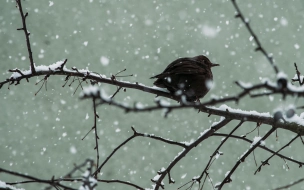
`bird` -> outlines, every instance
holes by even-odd
[[[174,61],[167,66],[163,72],[150,78],[157,80],[153,84],[158,87],[162,88],[166,88],[174,97],[179,97],[181,101],[184,95],[188,102],[195,102],[206,95],[212,86],[213,80],[213,75],[211,69],[211,67],[219,66],[219,64],[212,63],[205,55],[199,55],[194,57],[189,57],[179,58]]]

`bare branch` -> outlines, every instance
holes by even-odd
[[[92,94],[83,94],[80,99],[90,98],[94,97],[99,99],[101,104],[107,103],[112,106],[120,108],[124,110],[128,113],[129,112],[148,112],[158,110],[171,110],[169,111],[180,109],[186,109],[184,108],[190,109],[192,108],[199,109],[200,112],[204,112],[209,114],[221,116],[233,119],[234,120],[245,120],[248,122],[257,122],[261,124],[273,125],[275,121],[274,118],[261,115],[262,114],[256,114],[249,112],[244,111],[240,112],[237,111],[232,108],[227,107],[225,111],[223,109],[212,107],[205,107],[206,103],[208,106],[209,102],[205,103],[191,103],[179,105],[174,105],[170,106],[166,105],[158,104],[154,106],[139,108],[135,106],[134,107],[130,107],[120,103],[118,103],[111,99],[105,97],[101,94],[97,96],[91,93]],[[301,135],[304,135],[304,128],[301,124],[292,122],[287,122],[287,121],[283,123],[281,122],[276,123],[276,127],[288,130]]]
[[[133,130],[133,127],[132,128],[133,132],[134,131],[134,133],[132,136],[127,139],[113,150],[112,152],[106,159],[97,169],[97,170],[92,174],[96,176],[98,172],[99,174],[102,168],[107,162],[114,154],[117,150],[118,150],[124,145],[134,138],[136,137],[136,133],[137,133],[135,130]]]
[[[19,30],[23,30],[26,38],[26,41],[28,52],[30,63],[31,70],[34,75],[36,73],[33,59],[31,47],[30,42],[29,36],[30,34],[27,29],[26,20],[27,15],[28,17],[28,13],[24,14],[23,11],[22,5],[21,2],[23,1],[19,0],[16,0],[22,21],[22,26],[23,24],[22,28],[18,29]]]
[[[273,59],[266,51],[262,46],[261,43],[256,35],[253,31],[248,20],[246,20],[244,16],[240,10],[236,2],[236,0],[231,0],[231,1],[237,12],[238,13],[234,16],[237,18],[240,18],[242,22],[243,22],[250,34],[253,38],[257,45],[257,49],[256,47],[255,51],[261,51],[262,53],[267,59],[268,60],[275,71],[276,75],[279,71],[276,65],[273,60]]]
[[[93,149],[96,149],[97,159],[97,169],[99,166],[99,152],[98,139],[99,139],[98,135],[97,126],[97,118],[99,118],[98,114],[97,116],[96,105],[96,100],[97,99],[93,98],[93,102],[94,116],[94,127],[93,127],[95,131],[95,148]],[[95,178],[97,178],[97,174],[95,174]]]
[[[211,162],[213,158],[217,155],[218,155],[222,154],[219,151],[219,150],[222,146],[235,131],[242,125],[244,121],[242,119],[239,124],[228,134],[229,135],[225,137],[224,140],[222,140],[219,146],[218,146],[210,157],[210,158],[206,166],[201,175],[197,178],[193,178],[194,181],[198,181],[200,183],[202,178],[204,175],[205,173],[207,176],[207,171],[208,171],[212,163],[213,162]]]
[[[291,162],[298,164],[300,167],[300,165],[304,165],[304,162],[301,162],[288,157],[278,153],[276,153],[277,156],[283,159],[285,159]],[[239,139],[245,141],[249,143],[253,143],[254,142],[244,137],[242,137],[234,135],[230,135],[230,138],[234,138]],[[265,146],[258,145],[258,147],[271,153],[275,154],[275,151],[274,151],[270,149]],[[221,136],[225,137],[229,135],[227,134],[219,133],[215,133],[211,136]]]
[[[220,190],[225,185],[223,184],[230,183],[232,181],[231,178],[231,176],[242,162],[246,161],[245,160],[251,153],[253,151],[260,145],[261,141],[263,141],[269,137],[276,129],[276,128],[274,125],[265,135],[254,144],[251,145],[249,149],[244,152],[243,154],[238,160],[234,166],[229,172],[224,179],[220,184],[215,187]]]
[[[291,184],[280,187],[273,189],[274,190],[280,190],[287,189],[300,183],[304,181],[304,178],[300,179],[291,183]]]
[[[227,119],[225,118],[217,124],[213,126],[212,126],[208,129],[196,140],[190,144],[189,144],[187,148],[182,151],[175,157],[173,161],[170,162],[170,163],[164,171],[162,171],[162,173],[159,177],[157,181],[155,183],[156,185],[154,189],[157,190],[160,188],[162,183],[161,183],[165,177],[178,162],[191,150],[198,145],[204,140],[211,136],[212,136],[212,134],[224,126],[228,124],[231,120],[232,119]]]
[[[124,145],[134,138],[139,136],[143,137],[150,138],[164,142],[168,144],[180,146],[184,148],[188,147],[187,146],[186,144],[172,141],[170,140],[155,136],[155,135],[144,133],[140,133],[135,130],[134,127],[131,127],[131,128],[134,133],[134,134],[123,142],[112,151],[112,152],[106,159],[97,169],[93,174],[95,175],[100,172],[102,168],[114,154],[117,150],[118,150]]]
[[[304,77],[302,81],[301,80],[301,73],[299,71],[296,63],[294,63],[295,68],[297,77],[297,79],[292,79],[293,83],[294,82],[298,81],[300,86],[302,86],[304,83]]]
[[[257,169],[254,173],[255,175],[256,173],[261,171],[262,166],[269,165],[270,165],[269,162],[269,160],[279,152],[288,146],[295,140],[300,136],[298,135],[297,135],[285,145],[279,149],[279,150],[272,154],[269,158],[264,161],[262,161],[262,163]],[[301,164],[300,166],[302,166]]]
[[[129,181],[115,180],[104,180],[98,179],[97,181],[101,182],[110,183],[118,183],[127,185],[135,187],[135,188],[140,190],[144,190],[145,188],[139,186],[133,183],[127,182]]]
[[[5,184],[13,185],[21,183],[43,183],[48,184],[56,188],[57,187],[61,187],[68,190],[76,190],[76,189],[60,184],[55,180],[54,179],[50,180],[45,180],[41,179],[28,175],[22,174],[12,171],[6,170],[2,168],[0,168],[0,174],[1,172],[6,173],[15,176],[21,177],[26,179],[30,179],[31,181],[22,182],[14,183],[7,183]]]
[[[73,174],[77,171],[80,170],[87,165],[87,163],[91,162],[93,160],[89,159],[86,159],[84,162],[78,165],[74,164],[74,168],[60,179],[71,178],[72,178]],[[49,190],[52,189],[52,186],[49,186],[45,188],[45,190]],[[60,182],[61,181],[57,182],[60,183]]]

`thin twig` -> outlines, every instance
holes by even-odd
[[[96,100],[97,99],[93,98],[93,102],[94,116],[94,127],[93,127],[95,130],[95,142],[96,144],[94,149],[96,149],[97,159],[97,169],[99,166],[99,149],[98,142],[99,136],[98,138],[97,123],[97,118],[99,118],[99,117],[96,110]],[[95,175],[95,178],[97,178],[97,172]]]
[[[231,1],[235,8],[237,12],[238,13],[234,16],[237,18],[240,18],[246,27],[250,34],[253,38],[257,45],[257,49],[256,47],[255,51],[261,51],[262,53],[267,59],[270,63],[274,70],[277,75],[279,71],[277,67],[274,63],[273,59],[266,51],[262,46],[258,38],[254,32],[253,31],[248,20],[246,20],[244,16],[238,6],[236,2],[236,0],[231,0]]]
[[[127,182],[129,181],[115,180],[102,180],[98,179],[97,181],[101,182],[110,183],[119,183],[135,187],[135,188],[140,190],[144,190],[145,188],[139,186],[133,183]]]
[[[281,158],[297,164],[301,166],[302,165],[304,165],[304,162],[300,162],[291,158],[278,153],[276,155]],[[234,135],[229,136],[232,138],[234,138],[238,139],[243,140],[249,143],[253,143],[253,141],[248,139],[247,138]],[[276,152],[270,149],[265,146],[259,145],[258,147],[262,149],[271,153],[275,153]],[[215,133],[211,136],[228,136],[228,134],[219,133]]]
[[[33,59],[31,47],[30,42],[29,36],[30,34],[27,29],[26,20],[26,19],[28,15],[28,13],[24,14],[23,11],[22,5],[21,2],[23,1],[19,0],[16,0],[16,2],[18,6],[20,14],[22,21],[22,28],[16,29],[19,30],[23,30],[26,38],[26,42],[29,56],[31,70],[33,75],[34,74],[36,73],[36,72]]]
[[[303,182],[304,180],[304,178],[303,178],[301,179],[300,179],[291,183],[288,185],[287,185],[273,189],[274,190],[280,190],[287,189],[293,186],[298,184],[299,183]]]
[[[118,87],[116,91],[111,97],[112,100],[116,95],[122,88],[123,87]]]
[[[100,172],[103,167],[109,160],[114,154],[117,151],[124,145],[134,138],[139,136],[147,138],[150,138],[164,142],[168,144],[179,146],[185,148],[188,146],[184,143],[177,142],[173,141],[160,137],[156,136],[152,134],[142,133],[137,132],[134,128],[135,127],[131,127],[132,131],[133,131],[133,135],[127,139],[114,149],[111,153],[106,159],[97,169],[93,174],[94,175],[96,175],[96,173],[100,173]]]
[[[22,178],[29,179],[32,181],[22,182],[18,182],[21,183],[43,183],[48,184],[54,187],[58,186],[68,190],[76,190],[76,189],[60,184],[55,180],[46,180],[40,179],[36,177],[31,176],[27,174],[28,175],[18,173],[13,171],[6,170],[2,168],[0,168],[0,174],[1,172],[6,173],[15,176],[21,177]],[[12,185],[19,184],[17,183],[10,183],[6,182],[6,184]]]
[[[256,127],[252,130],[248,132],[244,135],[243,136],[245,137],[249,134],[255,131],[260,125],[261,124],[257,123]],[[259,137],[259,134],[258,135]]]
[[[157,181],[155,183],[155,188],[153,189],[157,190],[162,186],[161,183],[165,177],[178,162],[191,150],[195,147],[196,147],[203,141],[209,137],[218,130],[227,125],[231,120],[226,118],[214,126],[210,127],[210,129],[208,130],[196,140],[192,143],[175,157],[173,161],[171,161],[169,165],[167,167],[159,177]]]
[[[97,169],[97,170],[92,174],[96,176],[98,172],[99,174],[100,172],[103,167],[114,154],[117,151],[124,145],[134,138],[136,137],[136,132],[137,131],[133,130],[133,126],[132,129],[134,133],[132,136],[127,139],[114,149],[111,153],[105,160]]]
[[[69,172],[62,177],[62,179],[67,178],[72,178],[72,175],[78,170],[83,171],[80,169],[86,166],[88,162],[92,162],[91,161],[90,159],[86,159],[84,162],[78,165],[74,164],[74,168]],[[49,186],[44,189],[46,190],[48,190],[52,189],[52,186]]]
[[[220,184],[215,187],[219,189],[217,190],[221,190],[223,186],[227,183],[229,183],[233,180],[231,180],[231,176],[242,162],[244,162],[246,158],[250,155],[253,150],[254,150],[260,145],[261,141],[263,141],[267,139],[276,129],[276,128],[274,125],[265,135],[254,144],[252,144],[250,148],[246,151],[245,152],[238,160],[234,166],[229,172],[224,179]]]
[[[201,180],[205,173],[207,176],[207,171],[208,171],[210,167],[213,162],[212,161],[214,157],[218,154],[220,154],[220,152],[219,151],[222,146],[235,131],[242,125],[244,121],[242,119],[237,126],[223,139],[219,145],[215,150],[211,156],[210,157],[208,162],[205,167],[205,168],[199,177],[192,180],[198,181],[200,183]]]
[[[269,165],[269,160],[279,152],[288,146],[295,140],[300,136],[298,135],[297,135],[285,145],[279,149],[279,150],[272,154],[269,158],[264,161],[262,161],[262,163],[257,169],[254,173],[255,175],[256,173],[261,171],[262,166]]]
[[[292,81],[298,81],[301,87],[304,83],[304,77],[302,82],[301,80],[301,76],[300,78],[301,73],[299,71],[297,67],[297,65],[295,62],[294,65],[296,70],[296,74],[298,78],[297,80],[292,79],[294,80]]]

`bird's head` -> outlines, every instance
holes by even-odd
[[[199,55],[199,56],[194,57],[195,60],[201,62],[199,63],[203,63],[203,64],[208,66],[209,68],[217,66],[221,66],[218,64],[212,63],[207,57],[203,55]]]

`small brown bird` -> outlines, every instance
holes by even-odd
[[[158,79],[154,83],[155,86],[168,89],[172,95],[176,96],[180,96],[185,95],[187,101],[191,102],[196,101],[205,96],[212,86],[213,77],[211,67],[218,66],[220,65],[218,64],[211,63],[209,59],[206,56],[200,55],[195,57],[189,58],[180,58],[176,60],[169,64],[165,70],[161,73],[155,76],[151,77],[151,79],[156,78]]]

